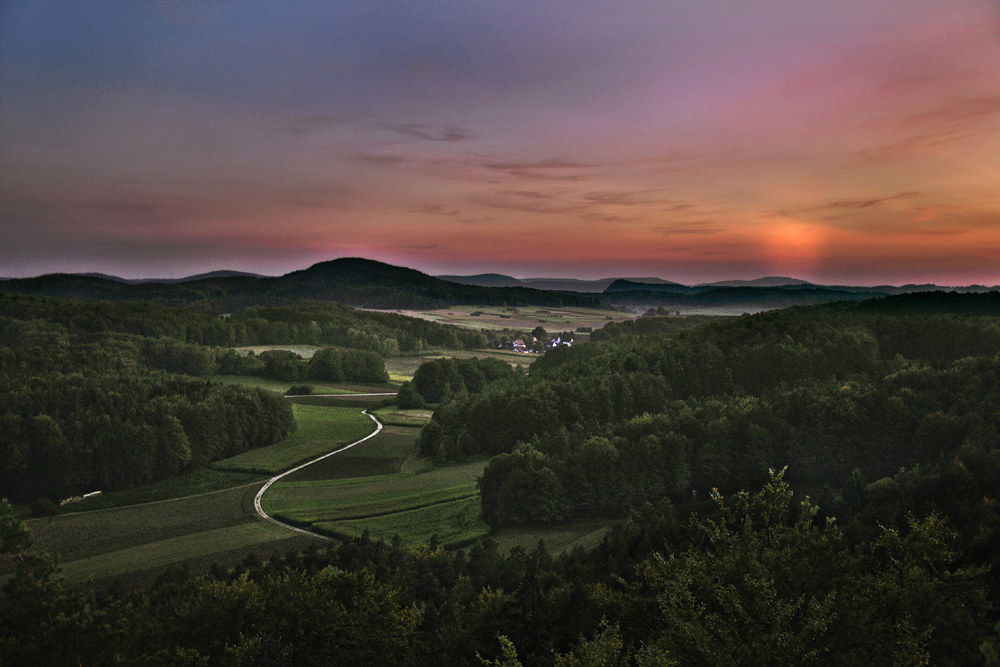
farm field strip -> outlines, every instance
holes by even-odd
[[[226,528],[254,522],[251,498],[261,482],[200,495],[82,513],[66,514],[27,522],[36,548],[40,551],[59,553],[64,563],[137,546],[205,531]]]
[[[359,496],[347,499],[342,503],[325,503],[308,497],[299,502],[290,498],[278,508],[269,506],[270,511],[276,516],[286,518],[296,523],[313,523],[323,521],[342,521],[384,516],[394,513],[410,511],[443,503],[451,502],[479,496],[474,484],[428,490],[420,489],[399,492],[382,496],[374,495]]]
[[[588,550],[598,545],[610,528],[612,522],[604,519],[584,519],[564,524],[539,528],[525,527],[504,529],[492,538],[497,542],[500,553],[508,553],[513,547],[521,547],[527,550],[535,548],[540,540],[544,540],[548,551],[553,554],[565,552],[581,547]]]
[[[488,462],[484,460],[460,466],[434,469],[418,473],[404,473],[358,478],[306,481],[287,481],[274,484],[264,503],[269,514],[300,526],[308,526],[323,533],[338,537],[358,535],[366,529],[380,538],[389,539],[399,533],[407,544],[423,544],[435,533],[444,544],[464,544],[489,533],[482,518],[476,481]]]
[[[283,530],[267,522],[255,522],[244,525],[208,530],[110,552],[62,564],[64,574],[70,579],[79,580],[91,577],[97,579],[120,576],[137,570],[162,566],[231,549],[239,549],[284,538],[289,534]]]
[[[214,469],[248,471],[272,475],[327,453],[332,449],[371,434],[372,422],[354,408],[338,407],[327,407],[293,404],[293,410],[298,426],[297,431],[288,438],[272,446],[249,451],[213,464]]]
[[[259,388],[284,395],[288,392],[291,386],[298,384],[307,384],[313,387],[317,393],[336,395],[386,391],[386,385],[375,385],[352,383],[333,383],[313,381],[304,381],[288,382],[251,376],[231,375],[214,375],[209,377],[210,381],[222,384],[233,384]]]
[[[363,478],[337,479],[302,482],[286,481],[276,485],[274,494],[268,500],[269,504],[281,502],[283,498],[315,498],[317,502],[333,502],[366,496],[381,497],[401,492],[428,491],[440,488],[451,488],[461,485],[474,485],[488,463],[485,459],[471,463],[443,468],[435,468],[419,474],[400,473]]]
[[[396,310],[389,311],[440,323],[461,326],[466,328],[495,330],[510,329],[530,330],[537,326],[541,325],[551,332],[555,331],[574,330],[580,327],[599,328],[608,322],[634,318],[636,315],[613,310],[576,307],[531,307],[459,306],[455,308],[426,311]]]
[[[339,537],[355,537],[367,531],[375,539],[390,541],[398,534],[408,546],[426,545],[436,535],[440,543],[447,548],[457,548],[471,543],[488,535],[489,530],[482,518],[478,494],[468,498],[435,504],[417,509],[397,512],[373,518],[314,523],[313,527],[317,530]]]

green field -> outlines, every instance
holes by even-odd
[[[318,522],[312,526],[318,532],[338,538],[359,536],[366,531],[375,539],[390,541],[398,534],[404,544],[413,547],[427,545],[436,535],[440,545],[446,549],[456,549],[468,546],[488,535],[489,531],[482,519],[479,497],[477,496],[371,518],[333,522]]]
[[[382,408],[374,411],[375,416],[384,424],[388,425],[409,426],[420,427],[429,422],[433,413],[433,410],[419,410],[411,409],[403,410],[391,405],[390,407]]]
[[[394,391],[395,387],[390,384],[383,384],[377,385],[353,383],[326,383],[309,381],[287,382],[250,376],[230,375],[215,375],[208,378],[213,382],[224,384],[233,384],[258,388],[285,395],[291,386],[305,384],[311,386],[313,394],[341,394],[379,392],[387,392]]]
[[[209,530],[176,537],[67,562],[62,565],[64,574],[70,579],[79,580],[91,577],[97,579],[123,576],[139,569],[151,569],[231,550],[236,550],[287,538],[290,532],[270,522],[262,521],[236,526]]]
[[[214,561],[233,566],[251,552],[264,559],[276,550],[303,549],[312,539],[258,518],[253,509],[253,498],[263,478],[356,441],[374,431],[375,423],[356,408],[302,404],[297,398],[292,406],[298,428],[294,435],[275,446],[247,452],[217,464],[218,469],[204,469],[152,485],[101,496],[68,506],[64,515],[29,521],[38,549],[61,554],[65,576],[74,580],[124,578],[128,585],[147,585],[170,564],[185,563],[204,573]],[[431,413],[387,407],[379,412],[389,424],[374,438],[300,470],[269,488],[263,499],[263,508],[273,517],[330,537],[345,539],[367,532],[375,539],[391,540],[396,534],[410,547],[424,546],[434,538],[446,548],[462,548],[490,534],[482,518],[476,482],[488,461],[438,468],[416,456],[415,440]],[[533,547],[543,536],[552,552],[597,544],[607,524],[591,522],[538,532],[509,530],[495,536],[504,553],[514,546]]]
[[[310,526],[332,535],[343,536],[357,535],[365,530],[387,539],[398,533],[405,543],[413,545],[424,543],[436,533],[444,544],[463,543],[475,536],[485,536],[488,531],[481,518],[476,481],[488,462],[479,461],[463,465],[433,469],[420,473],[405,473],[348,479],[280,482],[271,487],[262,499],[265,511],[276,518],[301,526]]]
[[[395,311],[410,316],[469,328],[493,330],[513,329],[530,331],[537,326],[543,326],[549,333],[560,331],[573,331],[581,327],[600,328],[609,321],[618,321],[626,319],[634,319],[636,315],[614,310],[571,307],[537,307],[457,306],[449,309],[425,311]]]
[[[354,408],[338,407],[324,407],[294,404],[293,410],[298,428],[292,436],[272,446],[249,451],[213,464],[213,469],[248,472],[273,475],[360,439],[375,430],[375,424],[370,418]]]
[[[518,353],[508,350],[481,349],[479,350],[445,351],[429,352],[415,356],[397,357],[386,359],[386,369],[390,376],[390,380],[394,382],[410,381],[417,368],[426,361],[442,358],[495,358],[514,366],[528,367],[539,356],[535,354]]]
[[[84,512],[187,497],[245,485],[262,479],[263,475],[256,473],[200,468],[187,473],[150,484],[124,490],[106,493],[62,506],[64,512]]]
[[[527,550],[535,548],[540,540],[544,540],[549,553],[555,554],[573,550],[578,547],[585,549],[591,549],[599,544],[612,523],[604,519],[586,519],[558,525],[551,525],[539,528],[527,527],[505,529],[491,536],[497,542],[499,552],[505,554],[515,547],[521,547]]]

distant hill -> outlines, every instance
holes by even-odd
[[[523,287],[482,287],[462,285],[432,277],[415,270],[360,258],[344,258],[321,263],[278,277],[260,277],[255,274],[230,275],[238,272],[216,272],[173,282],[149,281],[132,284],[113,279],[64,274],[53,274],[27,279],[13,279],[2,283],[2,291],[9,293],[81,299],[148,301],[177,306],[198,306],[221,312],[230,312],[243,307],[285,305],[302,301],[333,301],[363,308],[384,309],[429,309],[460,305],[602,307],[600,300],[585,295],[565,294]]]
[[[921,290],[903,294],[893,295],[887,298],[866,300],[862,302],[845,306],[854,312],[899,315],[907,314],[926,315],[1000,316],[1000,291],[995,290],[986,292],[978,291],[955,292]]]
[[[71,274],[78,276],[88,278],[95,278],[124,283],[136,282],[138,281],[131,281],[116,276],[95,272],[90,272],[84,273]]]
[[[708,290],[713,288],[708,287],[688,286],[676,283],[663,282],[657,283],[646,283],[638,282],[632,279],[616,279],[605,289],[604,294],[610,294],[620,292],[653,292],[657,293],[664,292],[683,294],[690,294]]]
[[[541,289],[582,292],[589,293],[603,293],[609,286],[622,278],[609,278],[594,280],[584,280],[549,278],[530,278],[521,280],[525,285]],[[634,277],[626,279],[637,284],[650,285],[679,285],[672,282],[657,278]]]
[[[172,284],[216,278],[239,277],[245,277],[262,278],[267,276],[252,273],[228,270],[218,270],[211,272],[193,275],[181,278],[153,278],[127,279],[116,276],[94,272],[70,274],[77,276],[91,278],[96,278],[129,284],[157,283],[166,284]]]
[[[445,275],[435,276],[439,279],[458,284],[485,287],[522,287],[526,286],[523,282],[513,277],[500,274],[490,273],[466,276],[450,275]]]
[[[914,285],[874,287],[824,286],[788,277],[774,277],[689,286],[656,278],[584,280],[542,278],[520,279],[493,273],[464,276],[433,277],[415,270],[360,258],[340,258],[277,277],[234,271],[217,271],[175,279],[128,280],[102,274],[51,274],[29,279],[7,279],[0,283],[0,292],[87,300],[148,301],[171,306],[195,306],[219,312],[232,312],[248,306],[280,306],[304,301],[341,303],[369,309],[434,309],[455,305],[581,307],[618,307],[638,311],[660,306],[683,311],[704,308],[755,311],[792,306],[863,300],[895,294],[937,293],[943,289],[934,285]],[[963,293],[987,293],[998,288],[975,286],[946,289]]]
[[[442,275],[437,277],[444,280],[461,284],[489,287],[502,286],[521,286],[544,290],[599,294],[603,292],[613,283],[620,280],[627,280],[637,284],[666,285],[679,285],[659,278],[645,278],[641,277],[624,279],[616,278],[609,278],[590,280],[567,278],[527,278],[519,279],[501,274],[487,273],[467,276],[451,275]]]
[[[671,309],[685,310],[709,308],[740,309],[750,312],[795,306],[823,304],[832,302],[869,300],[886,294],[853,292],[816,287],[791,286],[787,287],[745,287],[685,288],[690,291],[652,290],[648,289],[611,291],[606,292],[601,296],[607,304],[639,310],[661,306]]]
[[[698,287],[782,287],[795,285],[804,286],[812,286],[808,281],[787,277],[764,277],[752,280],[732,280],[707,283],[696,285]]]

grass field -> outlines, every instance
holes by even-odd
[[[213,382],[221,384],[233,384],[259,388],[284,395],[288,392],[291,386],[306,384],[311,386],[313,394],[338,394],[384,392],[395,391],[395,386],[388,384],[330,383],[323,383],[310,381],[286,382],[249,376],[227,375],[215,375],[208,378]]]
[[[97,579],[123,576],[138,569],[148,569],[166,566],[178,562],[211,555],[223,551],[238,550],[287,538],[290,532],[270,522],[262,521],[235,526],[202,531],[71,561],[63,564],[63,571],[68,578],[78,580],[90,577]]]
[[[263,500],[263,507],[268,514],[299,526],[309,526],[335,536],[353,536],[365,530],[387,539],[398,533],[406,544],[421,545],[436,533],[444,544],[464,543],[476,536],[484,536],[488,532],[479,510],[479,498],[475,483],[487,462],[479,461],[468,464],[428,470],[421,473],[407,473],[348,479],[280,482],[271,487]]]
[[[395,387],[382,388],[376,395],[353,395],[347,394],[325,395],[309,395],[289,397],[286,399],[295,404],[322,407],[336,407],[349,408],[357,410],[380,407],[394,400]],[[379,395],[387,392],[390,395]]]
[[[411,409],[403,410],[391,405],[390,407],[382,408],[374,411],[375,416],[384,424],[389,425],[420,427],[429,422],[433,413],[433,410],[417,410]]]
[[[539,325],[544,327],[548,332],[575,330],[582,327],[599,328],[608,322],[635,318],[634,314],[613,310],[582,308],[531,307],[520,307],[457,306],[449,309],[425,311],[394,311],[413,317],[470,328],[491,330],[516,329],[529,331]]]
[[[263,475],[256,473],[216,470],[209,468],[201,468],[182,475],[146,485],[120,491],[106,493],[66,505],[62,508],[64,512],[85,512],[179,498],[197,495],[245,485],[262,479]]]
[[[251,450],[212,465],[216,469],[273,475],[362,438],[376,429],[374,422],[356,409],[344,407],[324,407],[294,404],[293,410],[298,428],[292,436],[272,446]]]
[[[453,350],[428,352],[422,355],[398,357],[386,359],[386,368],[392,382],[402,382],[411,380],[417,368],[426,361],[441,358],[496,358],[509,364],[513,367],[518,365],[527,368],[539,355],[519,353],[507,350],[482,349],[480,350]]]
[[[83,513],[66,514],[27,522],[36,547],[40,550],[60,554],[64,562],[76,560],[203,531],[231,527],[257,521],[252,502],[260,483],[254,483],[221,491],[171,500]],[[135,563],[138,570],[143,563]]]
[[[556,554],[572,550],[579,546],[585,549],[590,549],[598,545],[610,527],[611,521],[600,519],[590,519],[552,526],[505,529],[491,537],[498,543],[499,553],[507,554],[513,547],[521,547],[527,550],[535,548],[540,540],[544,540],[549,553]]]
[[[465,547],[485,537],[489,531],[482,519],[479,497],[477,495],[451,502],[432,505],[382,516],[334,522],[318,522],[312,526],[317,531],[340,539],[361,535],[366,531],[375,539],[390,541],[398,534],[404,544],[411,547],[418,547],[431,543],[432,537],[437,536],[439,544],[446,549],[456,549]]]

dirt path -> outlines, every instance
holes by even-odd
[[[376,431],[354,442],[283,473],[271,478],[258,490],[254,498],[254,506],[258,515],[266,520],[295,532],[328,541],[334,540],[281,522],[271,517],[262,509],[261,502],[262,496],[271,485],[283,478],[299,471],[306,467],[349,449],[378,435],[383,429],[382,423],[373,415],[363,409],[362,413],[368,416],[377,426]]]

